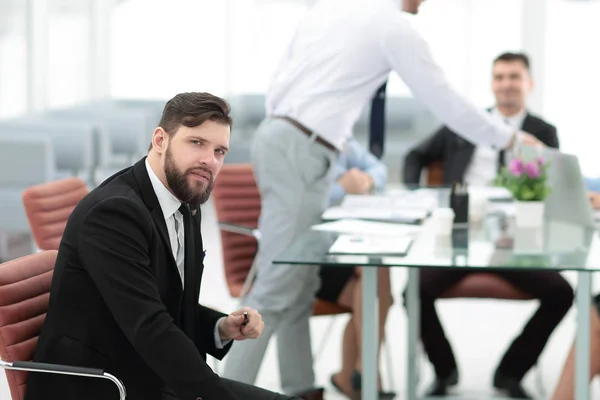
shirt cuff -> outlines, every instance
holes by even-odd
[[[223,349],[230,341],[231,343],[231,339],[226,340],[222,340],[220,337],[219,330],[219,324],[222,320],[226,318],[227,317],[221,317],[217,322],[215,325],[214,332],[215,345],[217,349]]]

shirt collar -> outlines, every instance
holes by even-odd
[[[495,106],[492,110],[492,114],[500,118],[514,128],[521,129],[525,118],[528,112],[524,109],[515,115],[508,117],[503,116]]]
[[[178,210],[181,205],[181,201],[174,196],[165,186],[160,180],[155,173],[151,167],[146,157],[145,164],[146,168],[153,188],[157,197],[165,219],[169,218],[171,216]]]

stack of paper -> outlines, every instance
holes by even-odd
[[[408,237],[381,237],[343,234],[339,236],[329,250],[329,254],[345,254],[368,255],[390,255],[401,256],[406,254],[413,240]]]
[[[328,231],[349,234],[359,234],[373,236],[391,236],[395,237],[402,236],[413,235],[420,232],[422,226],[401,224],[377,222],[360,220],[344,219],[312,226],[313,231],[314,230]]]
[[[322,220],[329,221],[343,219],[358,219],[378,221],[383,221],[407,223],[418,223],[425,219],[429,214],[429,210],[419,209],[404,209],[373,207],[351,207],[337,206],[328,208],[321,216]]]

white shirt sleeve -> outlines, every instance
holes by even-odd
[[[485,111],[475,106],[453,88],[448,81],[442,69],[434,60],[428,44],[420,34],[407,21],[400,19],[394,19],[393,23],[387,24],[382,33],[381,44],[384,54],[391,68],[395,70],[411,90],[415,97],[430,109],[434,115],[451,129],[476,145],[490,146],[503,149],[507,147],[515,129],[505,124]]]
[[[214,333],[215,345],[217,349],[222,349],[232,340],[221,340],[218,327],[219,327],[219,322],[223,319],[227,317],[221,317],[217,322],[215,325]]]

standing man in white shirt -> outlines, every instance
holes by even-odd
[[[528,144],[539,144],[536,139],[497,120],[473,105],[451,87],[440,67],[434,62],[427,43],[402,15],[401,9],[416,15],[422,0],[321,0],[305,15],[275,73],[267,95],[267,117],[259,127],[254,140],[252,159],[262,201],[262,210],[259,227],[262,237],[257,259],[258,274],[253,286],[244,303],[258,309],[265,322],[265,330],[259,340],[242,344],[231,350],[223,376],[244,382],[254,382],[271,335],[277,334],[280,373],[283,391],[305,399],[322,399],[322,390],[315,388],[309,325],[315,294],[319,287],[319,267],[274,265],[272,261],[302,233],[320,221],[320,216],[325,208],[332,179],[331,171],[338,153],[352,134],[352,130],[363,109],[392,71],[397,72],[418,99],[428,106],[439,119],[474,142],[500,149],[511,147],[519,140]]]

